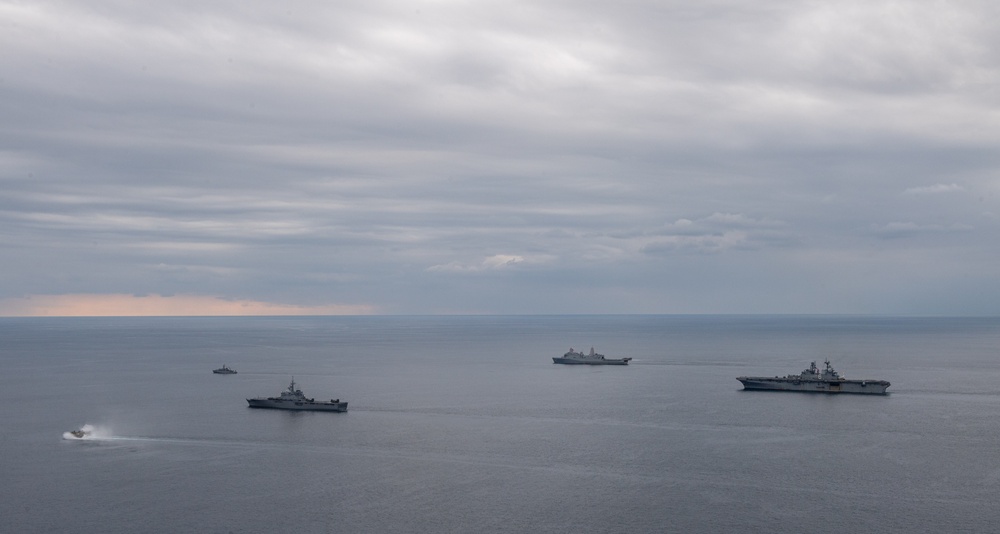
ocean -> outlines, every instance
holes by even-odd
[[[613,316],[256,317],[248,318],[0,318],[0,444],[0,532],[563,533],[730,532],[991,532],[1000,524],[1000,318],[939,318],[843,316]],[[845,377],[890,380],[888,397],[743,391],[736,376],[793,374],[828,358]],[[246,397],[277,395],[293,378],[308,397],[349,401],[348,413],[298,413],[247,408]],[[592,347],[610,357],[633,357],[629,366],[554,366],[551,357]],[[95,439],[64,439],[65,431],[92,425]],[[213,375],[211,370],[226,363],[238,375]]]

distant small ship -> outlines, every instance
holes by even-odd
[[[312,398],[305,397],[301,390],[295,388],[294,378],[287,389],[281,393],[279,397],[262,397],[246,399],[250,407],[302,411],[322,411],[343,412],[347,411],[348,402],[342,402],[338,399],[332,399],[328,401],[317,401]]]
[[[810,367],[797,375],[788,375],[784,377],[754,377],[742,376],[737,378],[743,385],[745,390],[795,391],[799,392],[840,393],[886,395],[890,382],[882,380],[847,380],[831,367],[830,360],[825,360],[825,368],[821,371],[817,366],[815,362],[811,362]]]
[[[220,368],[216,369],[213,370],[213,373],[218,374],[237,374],[237,371],[227,367],[228,366],[224,365]]]
[[[585,354],[581,352],[577,352],[572,348],[562,357],[553,357],[553,362],[557,364],[571,364],[594,365],[627,365],[632,358],[627,357],[619,359],[608,359],[603,355],[595,352],[594,348],[592,347],[589,354]]]
[[[69,432],[69,434],[78,439],[82,439],[90,435],[90,432],[82,429],[78,430],[74,430]]]

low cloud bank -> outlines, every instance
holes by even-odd
[[[337,304],[317,306],[273,303],[249,300],[232,300],[214,296],[188,295],[165,296],[157,295],[105,294],[67,294],[63,295],[33,295],[25,297],[0,299],[0,316],[201,316],[261,316],[284,315],[367,315],[375,312],[374,306]]]

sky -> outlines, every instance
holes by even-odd
[[[990,0],[947,1],[671,0],[550,0],[179,1],[173,2],[0,0],[0,316],[399,314],[800,314],[1000,315],[1000,3]]]

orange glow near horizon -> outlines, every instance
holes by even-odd
[[[0,317],[76,317],[99,316],[257,316],[280,315],[369,315],[374,313],[376,307],[368,305],[343,305],[307,306],[280,304],[248,300],[229,300],[213,296],[184,295],[164,296],[154,294],[139,296],[127,294],[69,294],[65,295],[34,295],[26,297],[0,299]]]

